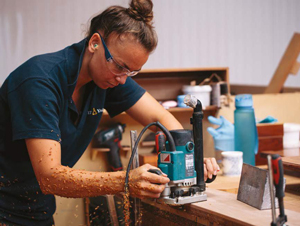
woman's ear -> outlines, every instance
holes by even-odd
[[[93,34],[89,41],[88,46],[89,51],[92,53],[94,53],[99,48],[99,44],[101,41],[99,34],[95,33],[96,34]]]

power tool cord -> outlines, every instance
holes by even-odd
[[[175,151],[175,144],[173,139],[170,133],[161,123],[157,121],[158,122],[153,122],[144,127],[140,134],[139,135],[134,145],[126,171],[125,184],[125,194],[126,196],[128,191],[129,193],[128,181],[129,183],[129,173],[134,157],[139,143],[142,136],[149,127],[154,125],[158,127],[163,131],[167,138],[169,142],[170,151]]]

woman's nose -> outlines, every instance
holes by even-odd
[[[119,83],[120,84],[122,85],[125,84],[127,77],[127,75],[123,75],[125,76],[117,76],[116,79]]]

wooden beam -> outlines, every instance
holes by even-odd
[[[300,68],[300,62],[298,62],[296,61],[292,67],[292,68],[290,73],[294,75],[296,75],[298,72]]]
[[[297,59],[299,55],[300,51],[300,33],[295,33],[290,42],[278,66],[270,82],[268,87],[266,88],[265,93],[279,93],[282,89],[285,82],[287,78],[290,73],[294,73],[297,69],[298,65],[297,64]]]

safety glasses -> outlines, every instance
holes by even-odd
[[[114,75],[121,76],[125,76],[125,75],[129,77],[133,77],[134,76],[140,72],[140,70],[135,71],[131,71],[117,63],[113,58],[113,57],[109,51],[106,45],[104,40],[99,32],[97,32],[100,36],[102,43],[104,47],[105,53],[105,57],[108,64],[107,64],[109,69]]]

